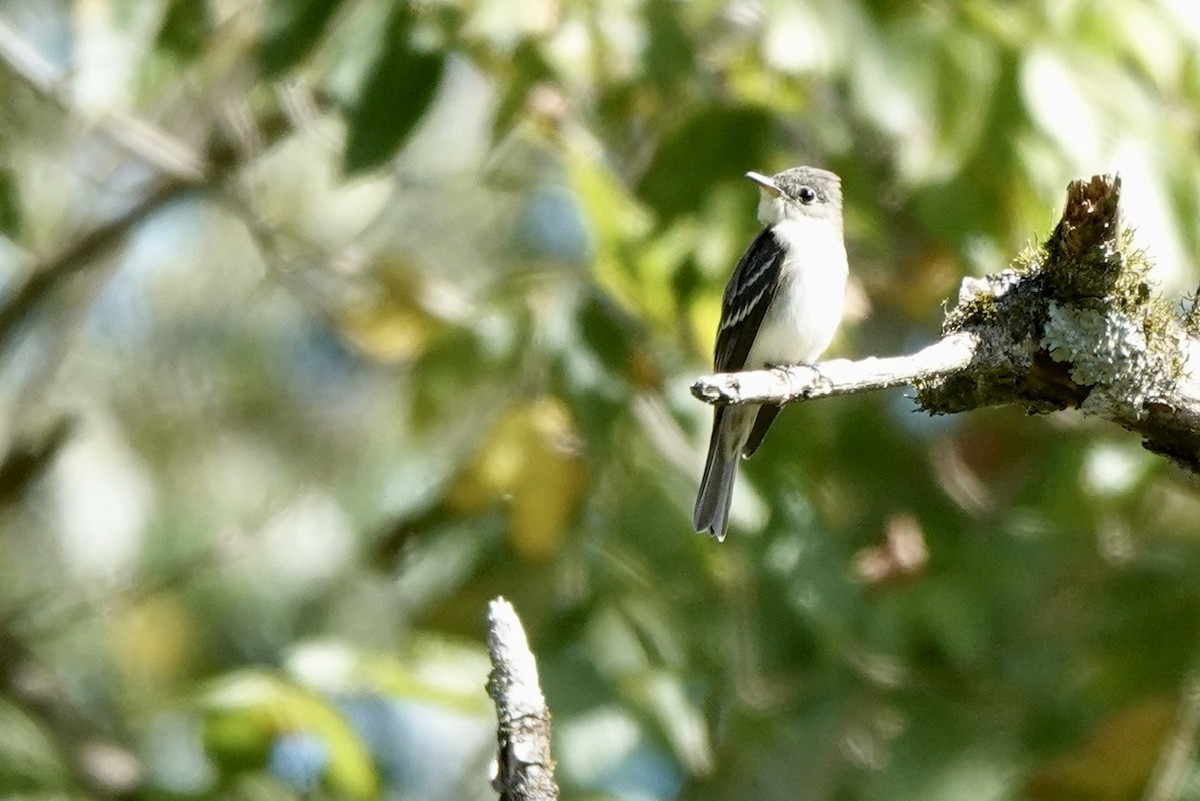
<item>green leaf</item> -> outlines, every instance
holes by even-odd
[[[659,148],[637,189],[638,196],[658,213],[660,224],[665,224],[681,214],[697,209],[698,198],[719,181],[741,177],[747,170],[764,168],[763,157],[771,127],[771,116],[763,110],[750,108],[707,108],[696,114]]]
[[[314,47],[325,31],[341,0],[271,0],[267,18],[267,29],[260,49],[260,64],[266,76],[275,77],[289,70],[302,60]]]
[[[622,375],[628,366],[634,333],[632,321],[609,297],[597,291],[580,307],[578,321],[584,341],[598,360],[615,375]]]
[[[184,59],[194,58],[200,54],[212,30],[212,14],[207,0],[170,0],[156,43],[156,47],[170,52]]]
[[[650,0],[645,7],[644,17],[649,38],[645,53],[645,71],[653,83],[663,92],[669,92],[682,80],[688,76],[696,74],[695,57],[691,39],[679,19],[679,9],[683,5],[676,0]]]
[[[493,136],[497,141],[510,130],[526,107],[530,91],[540,82],[552,80],[555,72],[546,59],[540,43],[534,39],[524,39],[516,48],[508,61],[506,87],[497,110],[495,123],[493,127]]]
[[[267,671],[244,670],[221,676],[198,700],[204,715],[204,743],[206,751],[226,776],[262,767],[278,738],[297,733],[307,733],[315,737],[328,752],[328,762],[321,778],[321,786],[339,798],[372,800],[379,796],[379,779],[367,749],[354,729],[338,709],[325,698]]]
[[[5,797],[12,797],[7,794],[19,789],[35,793],[49,793],[51,789],[65,791],[70,785],[70,775],[50,733],[43,728],[43,724],[28,716],[26,712],[8,702],[0,700],[0,783],[5,789]]]
[[[442,76],[445,60],[444,53],[419,50],[412,46],[412,30],[417,19],[413,10],[406,2],[398,7],[387,35],[384,47],[372,69],[349,116],[349,132],[345,157],[345,168],[348,173],[365,171],[379,166],[392,157],[422,117],[433,98]]]
[[[10,171],[5,168],[0,168],[0,234],[11,239],[17,239],[21,225],[21,212],[18,188]]]
[[[628,691],[638,705],[645,709],[656,722],[679,762],[693,772],[704,774],[712,769],[714,755],[703,711],[697,701],[691,697],[678,676],[663,670],[652,670],[628,681]]]
[[[447,410],[456,409],[463,400],[472,381],[495,370],[497,366],[491,363],[477,335],[468,329],[455,327],[436,340],[414,365],[414,374],[417,378],[411,398],[413,422],[419,427],[432,426],[444,419]]]

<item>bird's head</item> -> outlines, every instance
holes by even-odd
[[[746,177],[758,185],[762,192],[758,212],[759,221],[768,226],[789,219],[817,218],[834,220],[840,224],[842,211],[841,181],[837,174],[818,168],[800,166],[769,176],[754,172],[746,172]]]

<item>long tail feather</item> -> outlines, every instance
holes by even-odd
[[[709,533],[719,541],[723,540],[727,532],[729,509],[736,477],[741,446],[738,420],[725,418],[726,408],[717,408],[715,415],[706,464],[695,506],[693,520],[695,531]]]

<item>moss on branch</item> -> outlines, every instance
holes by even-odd
[[[992,405],[1019,404],[1032,413],[1079,407],[1144,434],[1146,446],[1194,467],[1200,467],[1200,428],[1149,419],[1169,413],[1186,419],[1191,412],[1181,407],[1181,397],[1191,398],[1194,381],[1187,369],[1187,355],[1194,343],[1182,317],[1164,300],[1154,295],[1149,278],[1151,264],[1145,253],[1135,248],[1131,233],[1122,230],[1119,207],[1120,179],[1114,176],[1099,176],[1071,183],[1062,219],[1046,242],[1035,251],[1023,254],[1006,270],[985,278],[964,280],[957,306],[947,314],[943,335],[970,331],[982,342],[970,369],[918,386],[918,402],[930,413],[951,413]]]

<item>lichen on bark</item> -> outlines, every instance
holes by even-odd
[[[1192,397],[1195,382],[1187,356],[1198,349],[1182,315],[1154,293],[1150,279],[1151,261],[1135,246],[1132,233],[1121,229],[1118,176],[1097,176],[1070,184],[1063,217],[1045,243],[1035,251],[1020,255],[1010,268],[985,278],[964,280],[956,307],[948,313],[942,335],[965,331],[978,335],[981,345],[969,370],[918,386],[918,402],[930,413],[948,413],[995,405],[1018,403],[1033,414],[1075,406],[1146,434],[1145,445],[1191,465],[1200,464],[1196,446],[1200,432],[1165,422],[1162,426],[1146,418],[1181,411],[1179,399]],[[1160,441],[1153,431],[1169,433],[1170,441]]]

